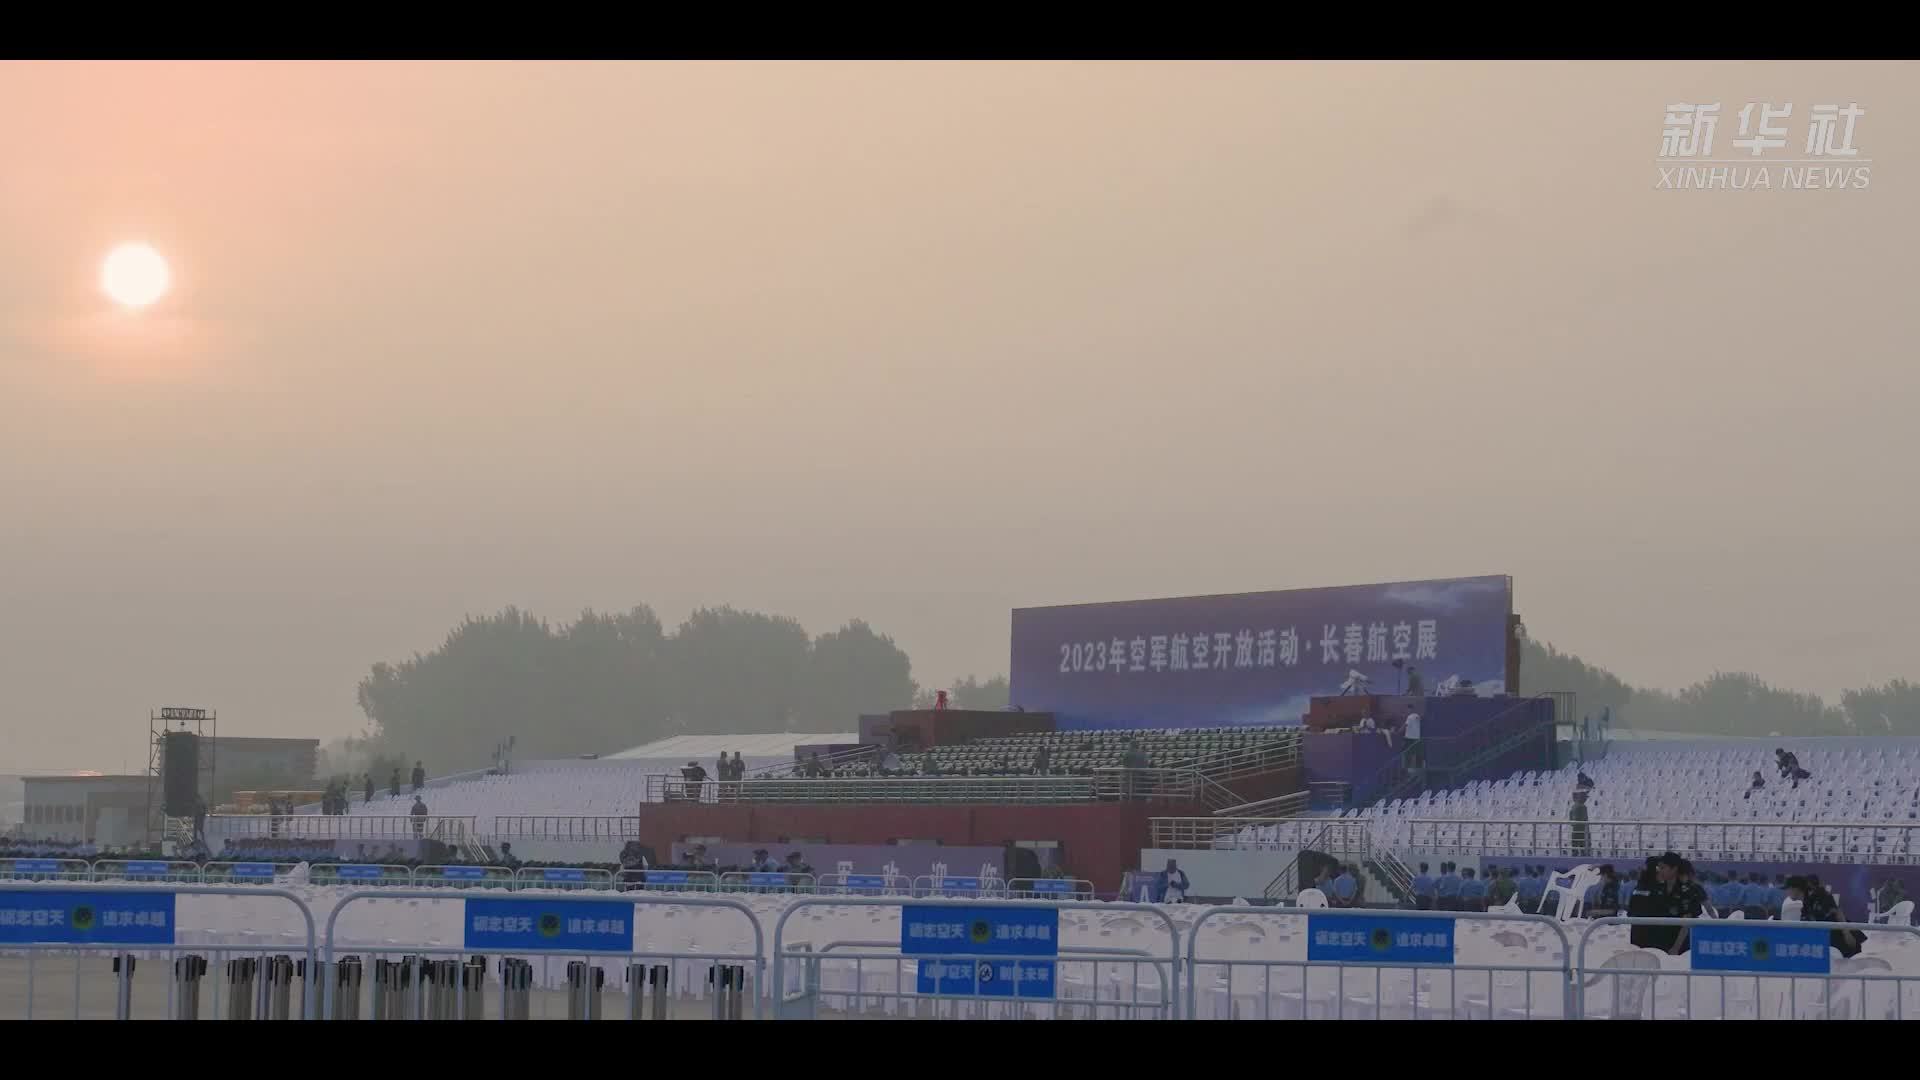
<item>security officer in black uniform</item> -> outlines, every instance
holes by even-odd
[[[1695,870],[1690,860],[1679,858],[1673,895],[1671,917],[1678,918],[1696,919],[1704,917],[1708,900],[1706,891],[1696,878]],[[1689,928],[1677,928],[1676,942],[1668,950],[1675,955],[1687,952],[1689,947]]]
[[[1633,918],[1647,918],[1664,916],[1668,908],[1665,887],[1658,878],[1659,858],[1649,856],[1627,900],[1625,914]],[[1630,930],[1630,943],[1636,947],[1643,947],[1664,949],[1667,944],[1662,937],[1667,927],[1633,926]]]

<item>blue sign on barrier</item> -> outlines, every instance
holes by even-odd
[[[769,886],[782,887],[788,884],[788,875],[784,873],[772,872],[750,872],[747,876],[747,884],[755,886]]]
[[[1069,880],[1055,879],[1037,879],[1028,883],[1028,891],[1036,893],[1059,894],[1067,894],[1076,891],[1075,883]]]
[[[690,871],[648,870],[645,874],[645,880],[647,884],[685,884],[690,881]]]
[[[378,879],[385,877],[383,867],[376,865],[348,864],[341,864],[333,867],[334,872],[340,879],[355,879],[359,880]]]
[[[1695,925],[1689,931],[1691,969],[1698,971],[1729,971],[1792,974],[1827,974],[1831,971],[1830,929],[1763,922],[1731,921],[1723,925]]]
[[[980,890],[981,886],[981,879],[975,875],[967,877],[943,877],[935,879],[935,888],[944,891]]]
[[[1308,918],[1308,960],[1405,965],[1451,965],[1454,961],[1455,923],[1454,919],[1397,917],[1390,914],[1311,914]]]
[[[228,867],[229,875],[234,878],[269,879],[274,878],[274,865],[270,863],[236,863]]]
[[[1054,961],[1022,959],[1018,966],[999,957],[1053,957],[1059,953],[1059,911],[1055,908],[907,905],[902,908],[901,950],[904,954],[982,958],[977,960],[949,959],[921,961],[918,966],[918,989],[923,994],[1048,998],[1054,997]]]
[[[25,892],[0,893],[0,943],[147,944],[170,944],[174,943],[176,899],[173,893],[144,893],[121,890],[36,890]]]
[[[479,880],[484,879],[488,868],[476,866],[440,866],[441,876],[448,879]]]
[[[949,959],[921,961],[918,966],[918,990],[924,994],[1046,998],[1054,997],[1054,961],[1023,958],[1056,956],[1059,948],[1059,911],[1055,908],[907,905],[902,908],[902,953],[951,957],[980,957],[975,960]],[[1002,958],[1023,957],[1017,965]]]
[[[481,951],[515,950],[632,952],[634,905],[615,901],[564,902],[514,899],[466,899],[464,917],[464,940],[466,949]]]
[[[908,955],[1053,956],[1058,954],[1059,909],[985,906],[905,905],[901,913],[901,951]]]
[[[842,881],[842,885],[847,888],[882,889],[886,888],[888,883],[886,875],[872,874],[846,874]]]
[[[974,995],[1052,999],[1055,995],[1055,960],[991,958],[984,957],[973,960],[925,960],[918,963],[918,993],[954,996]]]
[[[167,863],[163,861],[130,861],[125,863],[123,872],[126,877],[163,877],[169,873]]]
[[[543,880],[551,881],[583,882],[585,878],[585,870],[580,868],[545,868],[542,873]]]
[[[13,871],[21,873],[58,873],[60,869],[58,861],[51,859],[30,859],[12,859],[11,864]]]

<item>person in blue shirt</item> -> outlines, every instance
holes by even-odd
[[[1418,873],[1412,878],[1411,887],[1415,908],[1419,910],[1430,910],[1434,909],[1435,893],[1435,879],[1429,874],[1429,865],[1423,861],[1418,868]]]
[[[1529,866],[1525,868],[1527,873],[1517,881],[1517,888],[1520,899],[1522,910],[1526,912],[1537,912],[1545,889],[1545,880],[1538,867]]]
[[[1329,898],[1335,906],[1348,907],[1353,906],[1358,887],[1356,879],[1349,868],[1343,867],[1339,875],[1331,881],[1332,894]]]
[[[1763,920],[1767,918],[1769,892],[1762,876],[1757,873],[1750,873],[1741,890],[1741,906],[1748,920]]]
[[[1435,885],[1436,910],[1460,911],[1460,900],[1461,880],[1455,873],[1453,863],[1442,863],[1442,872]]]
[[[1476,912],[1485,910],[1488,888],[1484,879],[1477,877],[1472,868],[1465,868],[1462,872],[1462,879],[1460,887],[1460,906],[1463,911]]]

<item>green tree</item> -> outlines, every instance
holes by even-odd
[[[875,633],[864,621],[854,620],[838,630],[819,635],[812,643],[807,675],[807,696],[799,721],[801,731],[852,731],[859,715],[905,708],[913,701],[917,688],[911,676],[911,661],[890,637]]]
[[[1008,706],[1010,699],[1010,687],[1008,678],[1003,675],[996,675],[979,682],[972,674],[954,682],[949,693],[950,704],[956,708],[975,710],[1003,710]]]

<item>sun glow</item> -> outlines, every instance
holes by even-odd
[[[147,244],[131,243],[115,247],[107,256],[102,265],[100,279],[102,291],[116,303],[131,309],[146,308],[164,297],[171,284],[171,273],[165,260],[157,250]]]

